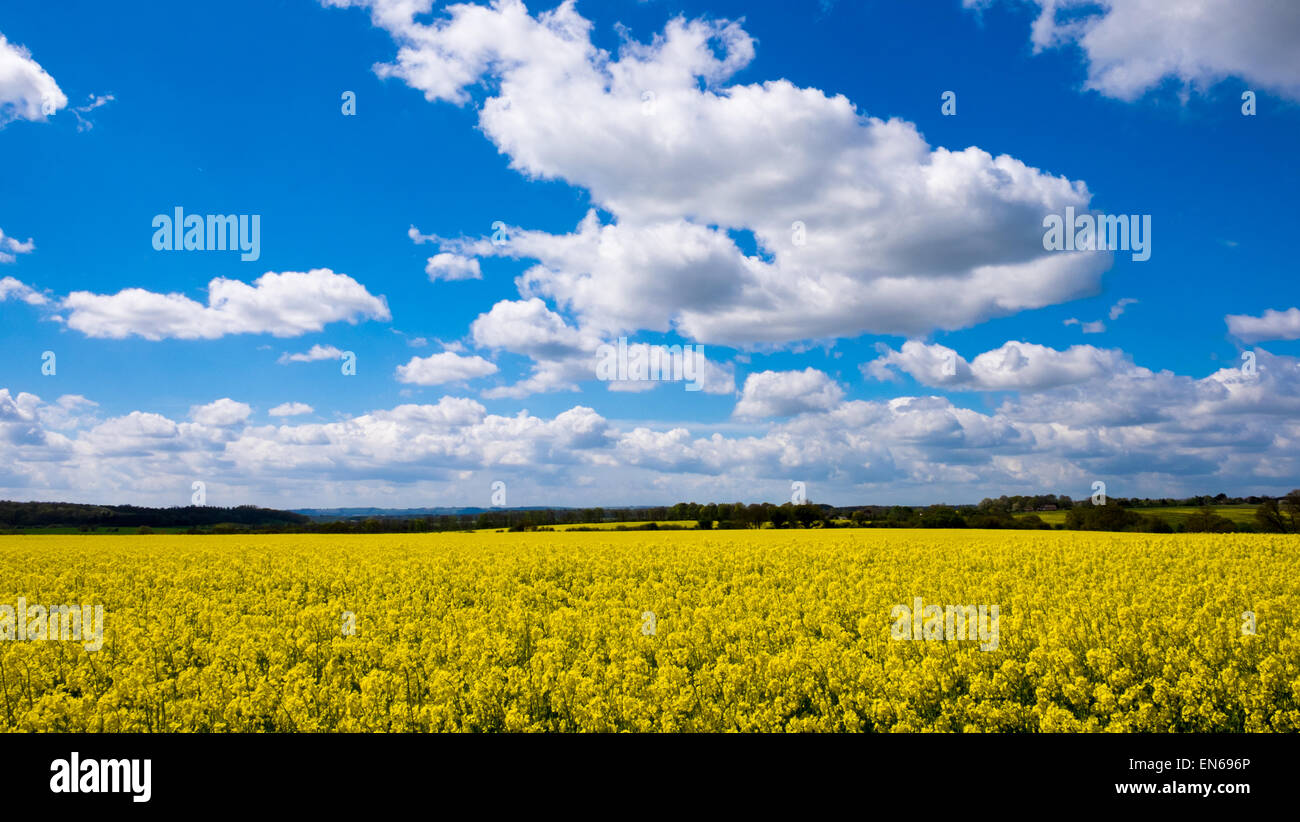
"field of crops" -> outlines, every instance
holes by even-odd
[[[1126,509],[1143,515],[1163,519],[1175,528],[1186,523],[1189,518],[1203,509],[1187,506],[1173,506],[1169,507],[1143,507]],[[1257,506],[1249,505],[1209,506],[1210,511],[1235,523],[1255,524],[1255,513]],[[1036,512],[1032,515],[1040,518],[1043,522],[1053,525],[1065,523],[1068,514],[1066,510]],[[1032,514],[1019,514],[1021,518]]]
[[[1128,509],[1141,514],[1160,517],[1176,527],[1180,524],[1184,524],[1191,516],[1205,509],[1195,507],[1183,506],[1175,507],[1136,508]],[[1239,506],[1210,506],[1209,510],[1214,514],[1227,519],[1235,523],[1256,523],[1255,513],[1257,506],[1247,505]]]
[[[81,642],[19,637],[12,618],[0,615],[0,730],[69,731],[730,731],[1295,731],[1300,728],[1300,537],[1273,535],[1161,535],[1061,532],[768,529],[763,531],[305,536],[14,536],[0,538],[0,613],[17,602],[104,606],[103,648],[88,652]],[[900,639],[895,606],[997,605],[994,642],[947,638],[926,618],[923,640]],[[1243,612],[1254,613],[1254,635],[1243,629]]]
[[[670,529],[694,529],[698,524],[693,520],[674,520],[652,521],[641,521],[562,524],[543,526],[554,531],[567,531],[580,530],[584,531],[597,530],[625,530],[647,526],[652,524],[658,527]],[[504,532],[508,529],[501,528],[489,528],[485,529],[476,529],[476,533]]]

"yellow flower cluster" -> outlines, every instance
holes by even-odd
[[[1277,535],[1165,535],[1064,532],[843,530],[782,531],[279,536],[0,537],[0,605],[28,602],[104,605],[103,649],[92,651],[73,641],[0,640],[0,731],[185,731],[1300,731],[1300,537]],[[898,641],[890,611],[919,597],[927,603],[999,605],[999,637],[995,650],[982,651],[978,640]]]

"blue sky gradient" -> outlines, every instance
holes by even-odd
[[[491,480],[509,481],[512,505],[669,503],[680,500],[783,500],[796,479],[820,502],[963,502],[1027,490],[1084,496],[1099,478],[1118,496],[1283,492],[1300,484],[1300,330],[1293,246],[1300,75],[1265,44],[1237,49],[1213,18],[1223,4],[1203,2],[1203,31],[1111,12],[1126,27],[1150,24],[1169,38],[1140,38],[1132,54],[1099,45],[1108,22],[1083,10],[1055,21],[1064,33],[1056,44],[1036,49],[1030,35],[1042,9],[1034,2],[958,3],[579,2],[568,12],[591,21],[590,42],[615,58],[626,42],[653,43],[673,20],[734,21],[753,40],[753,59],[699,87],[714,95],[778,80],[850,101],[858,115],[912,124],[931,150],[976,148],[1086,187],[1096,212],[1152,215],[1152,257],[1140,263],[1117,251],[1082,292],[1032,308],[967,314],[902,333],[868,312],[850,333],[810,309],[799,330],[776,340],[725,335],[693,292],[661,295],[674,328],[629,325],[601,309],[522,289],[518,281],[538,260],[481,253],[494,221],[555,237],[573,233],[590,209],[606,227],[645,223],[584,185],[584,159],[526,123],[509,125],[514,145],[497,145],[479,117],[501,88],[490,67],[464,84],[465,101],[428,100],[420,79],[381,75],[423,27],[446,26],[444,7],[384,27],[389,0],[342,9],[290,1],[174,4],[10,4],[0,15],[0,153],[0,238],[34,247],[0,255],[0,406],[0,498],[187,504],[191,479],[207,482],[211,504],[486,505]],[[206,303],[209,282],[319,269],[346,275],[392,314],[386,319],[355,312],[302,333],[224,333],[208,339],[146,338],[156,315],[122,304],[136,332],[122,337],[86,329],[68,295],[140,289]],[[585,339],[700,344],[731,385],[694,393],[666,383],[645,391],[611,390],[591,374],[570,389],[511,392],[543,358],[536,347],[488,345],[473,324],[503,301],[522,304],[533,297]],[[1106,368],[1011,364],[977,382],[895,365],[889,380],[861,367],[909,342],[953,349],[965,363],[1014,341],[1065,352]],[[243,263],[235,251],[155,251],[150,220],[179,206],[194,214],[260,214],[261,258]],[[961,238],[999,243],[1006,224],[988,175],[974,175],[964,188],[959,239],[920,231],[891,274],[907,276],[933,253],[968,274]],[[1201,59],[1166,71],[1135,94],[1097,79],[1100,62],[1158,61],[1185,36]],[[493,374],[419,384],[398,380],[398,367],[443,352],[496,365]],[[436,406],[447,397],[478,405],[461,421],[426,429],[419,412],[385,423],[373,416],[405,406]],[[478,259],[481,279],[430,281],[425,261],[441,251]],[[674,182],[655,192],[658,211],[727,237],[727,229],[697,215]],[[601,101],[574,102],[560,89],[553,107],[577,135],[599,129]],[[338,361],[279,362],[318,345],[356,353],[357,375],[342,376]],[[47,75],[67,101],[49,116],[22,116],[43,83]],[[546,151],[570,164],[546,180],[511,159]],[[1296,14],[1283,10],[1251,31],[1295,41]],[[849,268],[857,297],[870,304],[879,273]],[[708,158],[708,122],[695,118],[682,133]],[[818,136],[791,128],[790,152],[815,154]],[[266,327],[303,309],[290,299],[266,307]],[[909,418],[889,404],[933,397],[938,406]],[[608,184],[616,199],[645,193],[632,176]],[[784,159],[759,153],[744,160],[756,176]],[[270,410],[290,401],[312,407],[308,414],[271,417]],[[912,230],[902,221],[863,236],[896,239]],[[1262,318],[1249,333],[1233,333],[1228,315]],[[832,263],[817,257],[796,271],[817,280]],[[198,410],[223,398],[248,407],[228,414]],[[845,295],[843,278],[826,278],[832,305]],[[1242,91],[1257,93],[1257,115],[1242,115]],[[957,115],[941,114],[941,93],[957,93]],[[1242,351],[1257,352],[1258,372],[1241,373]],[[731,230],[742,252],[755,250],[753,234]],[[343,91],[356,92],[356,116],[341,113]],[[42,374],[42,352],[57,353],[57,374]],[[1042,229],[1030,221],[1000,248]],[[446,242],[413,243],[410,227]],[[1067,34],[1080,18],[1094,39]],[[581,374],[574,354],[555,368]],[[531,21],[554,3],[528,3]],[[591,293],[618,286],[595,275]]]

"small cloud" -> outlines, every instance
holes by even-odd
[[[396,375],[399,382],[426,386],[456,382],[462,382],[496,373],[499,369],[496,365],[479,356],[462,356],[452,352],[445,352],[424,358],[416,357],[411,359],[408,363],[397,368]]]
[[[393,328],[389,330],[394,334],[402,337],[405,343],[410,347],[424,347],[428,345],[428,339],[422,336],[412,337],[399,329]]]
[[[93,124],[88,118],[81,116],[106,104],[115,100],[115,96],[111,94],[103,95],[96,95],[92,94],[88,96],[89,102],[85,105],[74,107],[70,109],[78,120],[77,130],[80,132],[87,131],[93,128]]]
[[[1226,315],[1225,320],[1231,334],[1246,342],[1256,342],[1266,340],[1291,340],[1300,339],[1300,308],[1292,307],[1285,311],[1268,309],[1261,316],[1241,315]]]
[[[229,398],[222,398],[206,405],[192,406],[190,410],[190,416],[193,421],[202,425],[217,427],[229,427],[243,422],[252,414],[252,409],[248,404],[235,401]]]
[[[284,417],[301,415],[313,413],[315,408],[307,404],[299,402],[287,402],[271,408],[267,414],[271,416]]]
[[[443,280],[450,281],[473,279],[482,279],[480,264],[477,259],[456,254],[443,252],[427,259],[425,271],[431,281]]]
[[[114,95],[110,94],[97,96],[92,94],[88,96],[90,102],[86,105],[75,107],[73,110],[85,113],[100,107],[115,100]]]
[[[30,305],[46,305],[49,301],[44,295],[13,277],[6,276],[0,279],[0,302],[4,302],[12,296]],[[4,260],[0,254],[0,261]]]
[[[1109,318],[1113,321],[1118,319],[1124,312],[1126,305],[1135,304],[1139,300],[1132,298],[1122,298],[1114,305],[1109,309]]]
[[[1107,327],[1103,320],[1091,321],[1082,321],[1076,318],[1065,319],[1063,324],[1067,326],[1079,325],[1083,334],[1095,334],[1105,332]],[[1139,302],[1133,298],[1122,298],[1109,308],[1108,315],[1111,321],[1117,320],[1124,312],[1127,306]]]
[[[17,254],[29,254],[35,249],[34,240],[30,238],[24,243],[13,237],[6,236],[4,231],[0,228],[0,263],[11,263],[15,262]]]
[[[56,401],[57,405],[68,410],[73,410],[81,408],[85,408],[98,407],[98,403],[78,394],[61,395]]]
[[[408,236],[414,243],[419,244],[440,242],[440,238],[436,235],[431,234],[427,235],[421,233],[413,224],[408,230]]]
[[[342,358],[344,352],[332,345],[326,346],[316,344],[308,352],[292,354],[286,352],[280,356],[277,362],[281,364],[337,359]]]

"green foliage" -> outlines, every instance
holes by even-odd
[[[1117,504],[1093,505],[1089,502],[1072,507],[1066,517],[1065,528],[1072,530],[1097,531],[1119,531],[1161,533],[1172,533],[1173,529],[1167,522],[1157,517],[1146,516],[1126,509]]]
[[[1183,525],[1186,532],[1203,533],[1230,533],[1236,530],[1233,522],[1214,513],[1213,508],[1204,508],[1190,516]]]
[[[311,519],[301,514],[246,505],[229,508],[209,506],[194,506],[163,508],[150,508],[126,505],[107,506],[52,502],[24,502],[0,501],[0,528],[19,529],[53,527],[89,528],[172,528],[194,526],[211,526],[222,522],[252,527],[264,526],[306,525]]]

